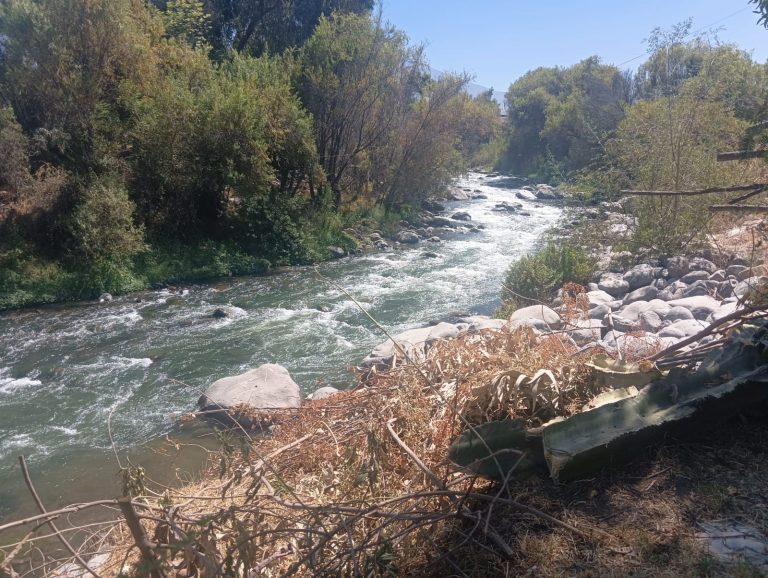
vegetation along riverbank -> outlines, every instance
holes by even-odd
[[[88,351],[55,350],[61,366],[37,370],[44,350],[24,350],[36,328],[27,324],[20,362],[0,372],[0,395],[21,396],[27,387],[69,386],[66,365],[115,365],[144,373],[126,397],[141,389],[181,396],[184,410],[164,432],[192,422],[220,442],[200,473],[163,484],[126,458],[112,428],[114,383],[82,415],[106,428],[123,487],[76,504],[43,503],[22,457],[21,477],[39,511],[0,521],[0,578],[44,575],[179,578],[226,576],[765,576],[768,571],[768,424],[768,204],[768,67],[738,47],[694,31],[691,20],[649,33],[647,59],[634,70],[622,70],[593,56],[567,67],[537,67],[510,84],[501,109],[490,90],[469,97],[469,77],[430,71],[423,50],[385,22],[368,0],[256,3],[205,1],[9,0],[0,9],[0,307],[90,297],[187,279],[259,273],[277,265],[307,264],[368,249],[370,272],[318,269],[310,281],[296,273],[283,279],[300,305],[276,297],[276,284],[248,285],[265,291],[259,317],[227,287],[205,289],[192,307],[172,319],[168,309],[190,304],[164,295],[141,310],[117,311],[115,324],[138,325],[155,318],[193,343],[178,364],[161,365],[173,356],[141,333],[109,334],[99,322],[62,335],[88,343]],[[491,264],[500,286],[492,317],[465,310]],[[330,383],[317,374],[323,355],[351,364],[352,384]],[[420,317],[404,319],[379,290],[396,287]],[[461,287],[462,310],[435,309],[434,302]],[[201,357],[232,371],[216,376],[188,363]],[[768,2],[753,0],[760,26],[768,26]],[[132,422],[135,429],[164,412],[154,406]],[[196,441],[168,436],[169,454]],[[407,266],[422,287],[397,282]],[[175,369],[199,381],[179,388]],[[444,259],[444,276],[424,266]],[[290,325],[296,317],[317,320],[316,325]],[[226,340],[226,331],[243,331],[236,343]]]

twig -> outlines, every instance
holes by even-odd
[[[52,519],[48,519],[47,523],[54,533],[59,539],[65,548],[69,551],[80,566],[95,578],[101,578],[99,574],[88,565],[88,564],[57,528]],[[42,515],[48,513],[33,484],[30,476],[24,456],[18,456],[21,467],[25,483]]]
[[[153,551],[154,544],[149,541],[136,513],[132,505],[129,497],[122,497],[118,499],[118,503],[133,537],[136,545],[141,553],[142,557],[150,567],[150,575],[154,578],[166,578]]]
[[[386,423],[387,429],[395,441],[408,455],[416,464],[432,481],[438,489],[445,490],[447,485],[433,472],[429,469],[417,455],[401,440],[392,427],[393,422],[397,421],[397,418],[393,418]]]

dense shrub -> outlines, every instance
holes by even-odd
[[[595,260],[579,247],[566,243],[550,242],[537,253],[525,256],[511,265],[507,273],[502,292],[502,301],[514,307],[531,304],[531,300],[538,301],[545,301],[553,297],[556,290],[566,283],[571,282],[586,284],[595,268]]]

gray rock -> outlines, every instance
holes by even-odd
[[[626,305],[639,301],[649,301],[655,299],[658,295],[658,289],[653,286],[645,286],[631,292],[624,297],[623,302]]]
[[[649,285],[654,281],[654,268],[647,264],[641,264],[632,268],[623,275],[623,279],[628,282],[630,292]]]
[[[411,329],[394,336],[394,340],[414,362],[423,360],[429,348],[438,339],[451,339],[458,336],[459,330],[455,325],[443,322],[430,327]],[[391,367],[395,355],[402,362],[402,356],[392,340],[388,340],[375,347],[372,351],[362,362],[362,367]]]
[[[247,314],[243,309],[229,305],[223,306],[217,308],[212,312],[210,316],[216,319],[235,318],[245,317]]]
[[[701,257],[691,259],[689,263],[691,270],[701,270],[706,272],[710,274],[714,273],[718,268],[716,264],[709,260]]]
[[[704,280],[697,280],[688,287],[683,293],[683,297],[703,296],[715,294],[720,284],[714,281]]]
[[[605,317],[601,325],[609,331],[612,330],[625,333],[635,330],[637,325],[635,321],[628,319],[621,315],[613,314]]]
[[[425,222],[428,226],[435,227],[443,227],[449,229],[453,229],[457,224],[456,222],[446,217],[435,216],[429,219]]]
[[[517,310],[511,315],[510,320],[512,322],[519,320],[534,318],[544,321],[550,328],[555,329],[559,328],[562,322],[559,315],[549,307],[542,305],[532,305],[534,306],[525,307]]]
[[[276,364],[264,364],[257,368],[239,375],[219,379],[210,385],[198,401],[198,407],[209,416],[229,425],[237,423],[246,428],[264,425],[264,422],[255,423],[251,416],[232,410],[239,406],[255,411],[278,409],[295,409],[301,407],[301,393],[298,385],[293,380],[286,368]]]
[[[450,199],[458,201],[469,200],[469,197],[466,192],[457,188],[453,187],[448,190],[448,196]]]
[[[720,305],[719,301],[709,296],[695,296],[693,297],[687,297],[670,301],[669,305],[673,307],[679,306],[688,309],[693,315],[696,320],[706,320]]]
[[[727,275],[725,271],[721,269],[717,271],[709,276],[709,280],[717,282],[718,284],[721,283],[727,279]]]
[[[706,325],[701,322],[694,319],[695,320],[680,320],[662,329],[659,333],[660,337],[686,338],[695,335],[704,329]]]
[[[664,322],[673,323],[677,321],[684,320],[692,320],[694,319],[693,315],[690,310],[683,307],[671,307],[667,313],[662,318]]]
[[[572,323],[576,328],[569,328],[568,333],[575,342],[579,345],[600,340],[603,327],[600,320],[592,319],[587,320],[578,320]]]
[[[710,274],[706,271],[700,270],[693,270],[680,278],[680,281],[687,284],[691,284],[696,281],[708,279]]]
[[[397,241],[404,244],[415,244],[420,241],[420,237],[415,232],[409,231],[401,231],[396,238]]]
[[[602,305],[596,305],[589,309],[589,317],[592,319],[602,319],[612,311],[608,305],[600,304]]]
[[[606,335],[604,342],[608,345],[608,350],[619,350],[625,356],[636,358],[643,358],[651,356],[659,350],[659,346],[660,340],[655,334],[641,332],[643,333],[623,334],[619,335],[614,341],[610,333]]]
[[[516,191],[515,190],[515,195],[518,199],[532,201],[536,200],[538,196],[531,191],[521,189]]]
[[[733,264],[726,268],[726,273],[728,276],[732,276],[738,280],[738,277],[745,272],[749,271],[749,267],[742,265],[737,264]]]
[[[623,276],[617,273],[611,273],[609,272],[602,275],[598,284],[599,289],[609,294],[616,299],[622,299],[629,289],[629,283],[623,279]]]
[[[733,295],[740,299],[748,298],[751,294],[760,295],[764,298],[768,295],[768,277],[760,276],[755,276],[740,282],[733,289]]]
[[[739,284],[735,279],[729,278],[720,284],[718,288],[717,294],[722,298],[728,298],[732,296],[734,288]]]
[[[590,307],[596,305],[607,304],[615,300],[613,296],[606,292],[598,289],[589,291],[586,294]]]
[[[662,328],[663,324],[661,317],[654,311],[650,310],[640,313],[639,320],[639,325],[644,330],[651,333],[657,333]]]
[[[469,213],[462,211],[453,214],[452,217],[453,219],[461,221],[471,221],[472,219],[471,215]]]
[[[328,250],[334,258],[340,258],[346,256],[346,252],[343,248],[336,246],[328,246],[327,248]]]
[[[110,302],[113,300],[113,296],[109,293],[105,292],[106,293],[102,293],[99,297],[99,302],[102,303],[106,302]]]
[[[308,396],[308,399],[315,401],[326,399],[340,392],[336,387],[327,386],[320,388]]]
[[[552,329],[544,320],[537,318],[530,318],[523,318],[509,321],[508,325],[510,329],[516,329],[529,328],[535,330],[537,334],[542,333],[550,333]]]
[[[422,253],[422,258],[438,258],[441,256],[437,253],[429,251],[426,251]]]
[[[655,287],[660,291],[666,289],[668,285],[668,281],[666,279],[662,278],[658,278],[654,280],[653,285]]]
[[[441,237],[433,236],[429,238],[428,237],[428,242],[435,243],[440,243],[443,241],[439,238]]]
[[[738,310],[743,308],[739,303],[735,302],[725,304],[721,304],[721,307],[712,313],[711,317],[707,320],[710,322],[716,322],[731,314],[735,313]]]
[[[499,330],[509,323],[504,319],[496,319],[485,316],[471,316],[469,317],[461,318],[460,322],[467,324],[467,331]]]
[[[640,316],[644,311],[653,311],[662,318],[669,311],[670,307],[666,302],[658,299],[654,299],[650,301],[636,301],[624,307],[619,311],[620,315],[635,323],[639,322]]]
[[[589,282],[587,286],[589,292],[596,291],[600,290],[599,289],[597,283],[593,282]]]
[[[678,279],[690,272],[691,268],[688,259],[684,257],[679,256],[670,258],[667,263],[667,268],[670,278],[674,279]]]

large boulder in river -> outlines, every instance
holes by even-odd
[[[562,320],[556,312],[547,306],[541,305],[534,305],[516,310],[510,317],[510,322],[513,326],[521,323],[526,320],[533,319],[539,320],[543,322],[552,329],[558,329],[562,323]]]
[[[263,426],[274,421],[279,414],[276,410],[287,410],[300,408],[302,403],[300,388],[292,379],[286,368],[276,364],[264,364],[257,368],[239,375],[222,378],[212,383],[198,401],[198,407],[206,416],[228,425],[239,425],[247,429]]]
[[[415,244],[419,242],[420,238],[417,233],[410,231],[401,231],[396,238],[397,241],[404,244]]]
[[[463,211],[455,212],[452,216],[453,219],[461,221],[468,221],[472,220],[472,219],[471,215],[467,212]]]
[[[459,329],[453,324],[443,322],[433,326],[408,330],[394,336],[394,340],[388,340],[375,347],[372,351],[362,362],[362,367],[390,368],[397,358],[398,362],[403,362],[403,356],[399,349],[404,351],[406,355],[416,362],[424,359],[431,345],[436,341],[442,339],[451,339],[459,336]]]

